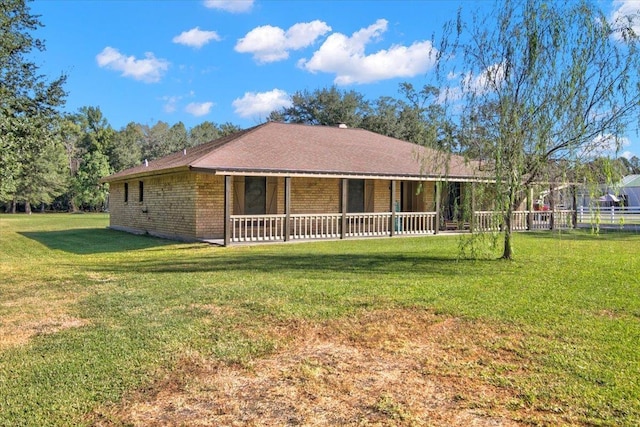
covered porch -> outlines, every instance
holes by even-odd
[[[476,186],[483,183],[471,181],[452,182],[436,180],[421,181],[402,179],[375,180],[356,177],[334,179],[337,183],[337,203],[331,203],[331,197],[323,205],[300,212],[300,203],[292,199],[292,191],[294,176],[280,177],[276,182],[265,179],[264,196],[253,180],[240,181],[237,176],[225,175],[224,180],[224,245],[252,242],[280,242],[309,240],[430,235],[455,232],[487,232],[500,231],[503,227],[501,215],[497,212],[490,210],[475,198]],[[528,209],[514,212],[512,219],[513,231],[547,230],[576,227],[576,210],[533,211],[532,193],[527,199],[526,205]],[[258,195],[257,200],[248,200],[252,193]],[[388,187],[388,191],[380,191],[381,187]],[[328,187],[326,182],[319,187]]]

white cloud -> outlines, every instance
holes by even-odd
[[[190,30],[182,32],[180,35],[176,36],[171,40],[176,43],[196,48],[200,48],[211,41],[220,41],[221,39],[217,32],[213,31],[208,31],[200,30],[198,26]]]
[[[259,93],[249,92],[245,93],[243,97],[234,100],[232,104],[235,109],[235,112],[242,117],[266,116],[271,112],[280,108],[287,107],[292,105],[289,95],[285,91],[278,89],[273,89],[272,91]]]
[[[183,98],[179,96],[165,96],[161,98],[165,103],[164,108],[163,106],[164,111],[168,113],[172,113],[176,111],[177,109],[177,103]]]
[[[198,103],[194,102],[188,104],[185,108],[186,112],[193,115],[197,117],[203,116],[209,114],[210,111],[214,104],[213,102],[208,102]]]
[[[121,72],[122,76],[129,77],[148,83],[152,83],[160,81],[164,72],[166,72],[170,64],[167,60],[156,58],[153,53],[147,52],[144,59],[137,59],[133,56],[125,56],[116,49],[111,47],[106,47],[96,57],[97,62],[100,67],[110,69]]]
[[[505,78],[505,63],[497,63],[488,67],[478,75],[474,75],[473,73],[465,73],[462,79],[462,83],[464,91],[476,94],[483,94],[492,91],[501,85]]]
[[[617,0],[612,3],[614,9],[610,17],[610,21],[615,28],[618,28],[622,26],[630,26],[636,35],[640,37],[640,1],[636,0]],[[621,40],[622,34],[619,32],[615,32],[614,38]]]
[[[435,51],[430,41],[415,42],[410,46],[392,45],[388,50],[382,50],[368,55],[364,53],[366,45],[379,38],[387,29],[388,21],[380,19],[373,24],[354,33],[349,37],[340,33],[335,33],[329,36],[320,48],[309,60],[304,59],[297,62],[300,67],[312,73],[323,72],[336,74],[335,83],[339,85],[344,85],[358,83],[367,83],[399,77],[411,77],[427,71],[435,64]]]
[[[600,134],[591,141],[585,144],[580,148],[579,157],[588,159],[600,157],[619,157],[625,154],[620,152],[622,148],[630,146],[631,142],[627,137],[617,137],[612,134]]]
[[[233,13],[240,13],[249,12],[253,6],[254,0],[205,0],[204,5],[209,8],[217,9]]]
[[[289,50],[298,50],[313,44],[316,39],[332,30],[325,22],[316,20],[308,23],[298,23],[289,28],[286,32],[281,28],[268,25],[257,27],[246,34],[243,38],[239,39],[235,47],[236,51],[242,53],[252,53],[255,60],[260,63],[267,63],[287,59],[289,55]]]

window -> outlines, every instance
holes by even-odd
[[[266,213],[266,177],[252,177],[249,176],[245,177],[244,198],[244,215],[262,215]]]
[[[139,181],[139,202],[143,202],[144,200],[144,185],[143,181]]]
[[[349,179],[348,182],[348,199],[347,212],[352,213],[360,213],[365,212],[365,180],[361,179]]]
[[[127,203],[128,201],[128,192],[129,188],[128,187],[128,183],[124,183],[124,202]]]

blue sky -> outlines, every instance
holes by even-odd
[[[118,130],[131,121],[151,125],[160,120],[173,124],[181,121],[189,128],[206,120],[218,123],[230,122],[245,127],[261,123],[270,111],[287,104],[289,95],[299,90],[313,90],[336,84],[341,89],[358,91],[371,100],[383,95],[398,97],[398,84],[407,80],[417,87],[424,85],[433,65],[427,55],[429,42],[447,20],[453,19],[459,7],[466,9],[489,6],[490,2],[458,1],[390,1],[178,0],[151,1],[81,0],[36,0],[29,5],[46,26],[35,34],[46,41],[46,52],[37,59],[43,73],[50,76],[67,74],[69,95],[65,109],[71,113],[83,106],[99,106],[111,125]],[[608,14],[640,10],[640,0],[613,1],[601,0],[601,7]],[[631,131],[623,151],[640,156],[640,138]]]

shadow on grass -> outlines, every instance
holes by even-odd
[[[134,235],[119,231],[103,228],[82,228],[65,230],[40,232],[21,232],[20,234],[28,238],[36,241],[44,245],[50,249],[63,251],[76,254],[90,254],[118,252],[151,248],[175,244],[174,242],[149,236]]]
[[[421,255],[406,255],[395,252],[370,254],[363,252],[332,254],[315,254],[310,252],[304,253],[253,253],[231,254],[220,256],[201,256],[184,259],[166,258],[166,257],[98,266],[91,266],[97,271],[115,274],[135,272],[140,273],[221,273],[240,274],[250,276],[254,274],[275,274],[282,273],[289,274],[293,272],[304,274],[309,278],[326,273],[342,273],[346,275],[391,275],[400,277],[427,274],[431,276],[445,275],[450,277],[468,275],[468,270],[463,267],[468,264],[473,264],[477,269],[494,268],[498,261],[494,260],[477,261],[435,256],[427,254]]]
[[[169,245],[177,245],[165,254],[139,257],[132,261],[120,260],[116,263],[92,264],[89,268],[95,271],[114,273],[190,273],[207,272],[211,273],[274,274],[281,272],[298,272],[308,274],[320,274],[329,272],[351,274],[413,275],[428,272],[431,276],[440,274],[450,276],[463,275],[463,264],[472,263],[479,267],[484,264],[488,266],[495,265],[494,260],[458,260],[454,257],[441,256],[431,253],[404,253],[393,249],[388,252],[369,253],[366,248],[334,253],[316,253],[312,246],[303,252],[298,252],[298,246],[286,248],[282,246],[264,246],[269,251],[256,253],[221,249],[213,249],[204,255],[188,252],[194,247],[189,245],[183,249],[177,242],[144,235],[139,235],[103,228],[84,228],[66,230],[39,232],[22,232],[21,235],[34,240],[53,250],[60,250],[78,255],[89,254],[114,253],[148,249],[162,248]]]

